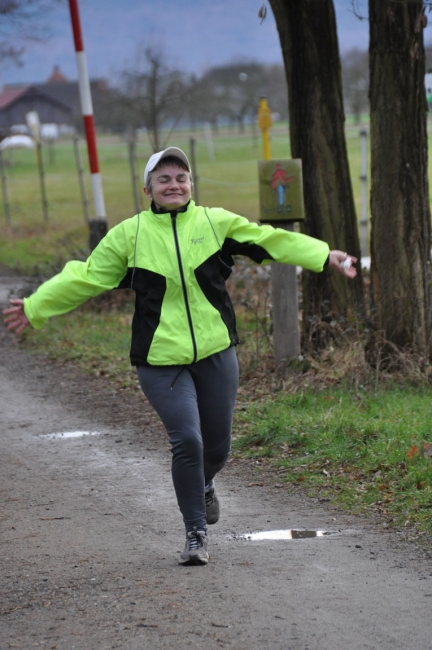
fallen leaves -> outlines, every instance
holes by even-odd
[[[432,444],[427,442],[423,442],[420,447],[415,444],[410,447],[406,454],[407,458],[412,460],[420,456],[424,458],[432,458]]]
[[[407,458],[412,459],[416,458],[419,454],[419,450],[418,446],[414,444],[411,447],[407,452],[406,454]]]
[[[381,484],[377,486],[378,491],[383,492],[387,491],[391,489],[391,486],[388,484]]]

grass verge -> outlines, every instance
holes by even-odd
[[[236,418],[234,436],[234,452],[251,458],[264,460],[278,472],[280,480],[302,485],[312,495],[319,495],[348,509],[353,513],[380,514],[390,525],[412,527],[424,533],[432,533],[431,511],[432,505],[432,432],[430,426],[432,411],[432,392],[430,388],[391,384],[377,389],[353,388],[349,385],[317,389],[311,388],[292,394],[280,393],[273,397],[263,397],[255,403],[243,404]]]

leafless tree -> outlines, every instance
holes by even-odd
[[[168,131],[163,139],[162,134],[162,127],[169,125],[173,129],[184,114],[186,106],[186,97],[190,89],[184,74],[177,70],[171,69],[167,64],[162,53],[155,49],[146,48],[140,57],[135,70],[125,71],[122,75],[121,92],[118,93],[118,99],[128,121],[130,128],[134,129],[145,126],[154,151],[159,151],[168,139],[171,131]]]
[[[0,0],[0,64],[9,61],[22,66],[22,57],[25,51],[27,41],[39,41],[47,39],[49,35],[49,31],[47,23],[47,14],[53,5],[57,4],[63,0]]]
[[[216,132],[219,123],[236,123],[242,131],[246,123],[255,124],[261,95],[268,96],[272,111],[279,113],[282,119],[288,119],[287,87],[282,65],[265,65],[254,62],[239,62],[212,68],[199,77],[195,74],[189,75],[169,67],[160,51],[153,49],[145,49],[133,68],[120,73],[120,83],[102,94],[100,98],[95,98],[95,113],[98,127],[117,132],[133,131],[143,127],[148,131],[153,147],[160,147],[162,128],[172,127],[182,120],[193,128],[208,122]]]
[[[260,96],[268,96],[273,111],[280,113],[282,117],[287,117],[287,94],[285,77],[282,66],[268,66],[255,62],[234,62],[234,63],[209,69],[197,82],[197,92],[198,98],[197,109],[200,116],[200,121],[206,121],[215,124],[219,119],[238,124],[239,131],[243,131],[246,122],[254,122],[258,111]]]

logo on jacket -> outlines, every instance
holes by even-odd
[[[204,236],[196,239],[194,239],[192,237],[191,242],[193,245],[202,244],[204,240]]]

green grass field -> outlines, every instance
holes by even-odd
[[[53,161],[47,146],[44,150],[44,169],[49,211],[49,223],[44,222],[35,151],[19,149],[4,154],[7,165],[7,186],[11,215],[11,226],[7,224],[3,201],[0,207],[0,263],[15,267],[27,272],[35,265],[54,260],[60,255],[67,256],[67,251],[61,242],[66,235],[79,249],[87,246],[88,231],[85,221],[72,141],[68,140],[55,143]],[[254,220],[259,218],[259,207],[257,173],[257,161],[262,158],[262,142],[259,130],[248,127],[242,135],[235,129],[223,129],[208,142],[204,130],[198,130],[192,134],[187,131],[179,131],[172,134],[167,144],[179,146],[189,153],[191,134],[196,139],[199,203],[212,206],[220,205]],[[109,228],[135,213],[135,208],[127,143],[123,137],[100,135],[98,139],[98,152]],[[357,210],[360,215],[360,142],[358,126],[347,125],[347,138]],[[290,158],[288,124],[282,123],[272,127],[271,153],[273,158]],[[146,138],[143,134],[139,139],[136,152],[139,177],[139,190],[143,210],[148,204],[141,190],[141,179],[146,161],[152,152]],[[81,156],[86,170],[86,183],[91,212],[93,207],[87,168],[87,155],[85,142],[81,141]]]

